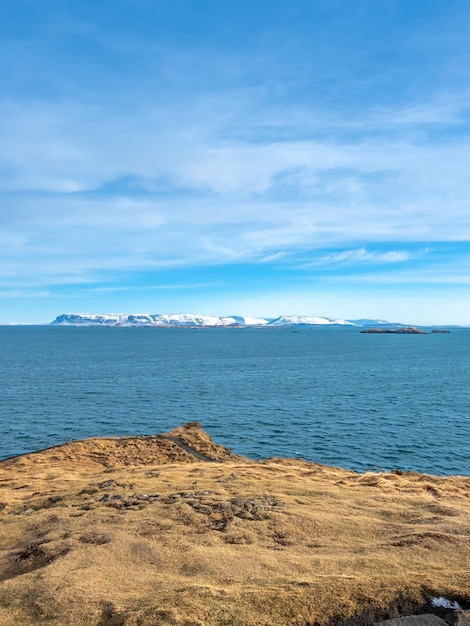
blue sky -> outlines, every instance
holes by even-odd
[[[3,6],[0,32],[0,323],[43,323],[67,312],[127,312],[261,315],[300,314],[347,318],[374,317],[420,324],[470,324],[470,8],[467,0],[140,0],[16,0]]]

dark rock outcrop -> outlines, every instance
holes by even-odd
[[[370,334],[428,334],[427,332],[420,329],[416,327],[409,326],[407,327],[401,327],[396,329],[384,328],[371,328],[360,331],[361,333]]]
[[[376,623],[376,626],[448,626],[447,622],[433,614],[424,614],[422,615],[408,616],[391,619],[379,622]]]

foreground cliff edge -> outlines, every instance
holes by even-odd
[[[435,477],[413,473],[359,473],[290,459],[272,459],[254,462],[214,443],[197,423],[190,423],[161,436],[81,440],[0,462],[0,622],[2,626],[47,624],[58,626],[154,626],[158,624],[202,625],[371,624],[383,619],[429,611],[431,597],[446,596],[468,609],[470,597],[470,477]]]

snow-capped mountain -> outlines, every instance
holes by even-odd
[[[269,326],[279,326],[302,325],[349,325],[354,326],[354,323],[344,320],[310,316],[281,316],[269,322]]]
[[[382,326],[399,325],[403,325],[398,322],[392,322],[379,319],[375,319],[364,318],[360,319],[347,320],[354,325],[367,327],[370,326]]]
[[[174,327],[280,327],[299,325],[356,325],[347,321],[321,317],[305,316],[281,316],[273,319],[237,316],[229,316],[223,317],[188,314],[64,314],[57,317],[50,325],[57,326],[129,326]]]

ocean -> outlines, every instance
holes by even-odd
[[[184,329],[13,326],[0,328],[0,417],[2,428],[0,459],[77,439],[96,436],[146,435],[160,433],[188,421],[199,420],[215,441],[251,458],[290,457],[362,471],[402,469],[441,475],[470,473],[470,329],[452,329],[451,334],[405,335],[360,334],[358,327],[301,327],[297,329],[234,329],[214,328]]]

